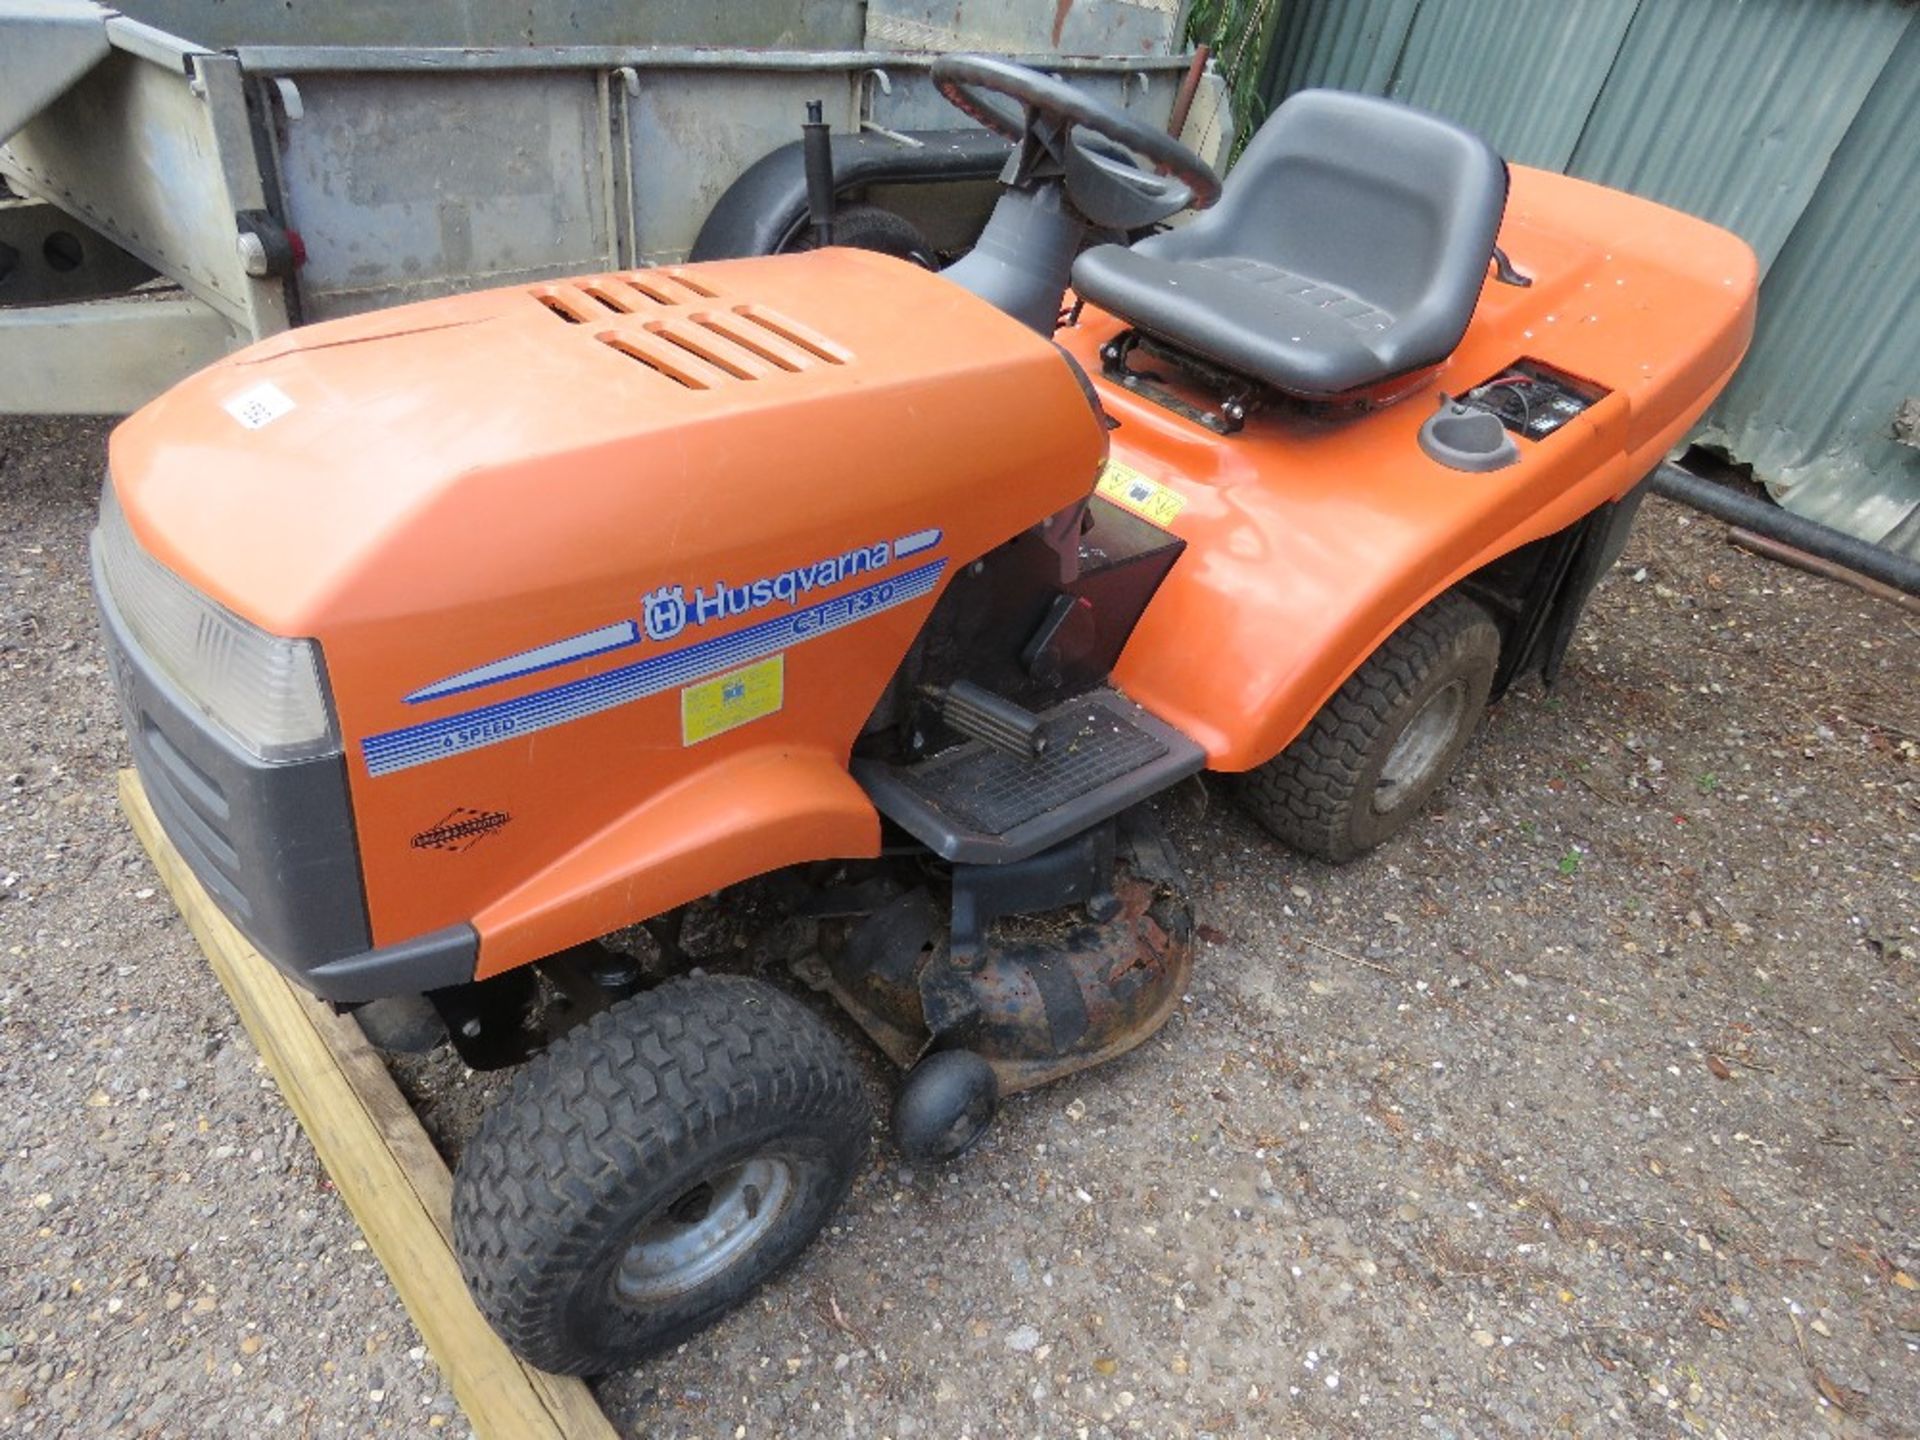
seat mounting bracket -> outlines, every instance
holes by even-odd
[[[1197,356],[1158,345],[1137,329],[1129,329],[1105,344],[1100,351],[1104,376],[1168,410],[1226,437],[1242,430],[1248,416],[1264,403],[1265,391],[1257,382],[1207,362]],[[1212,408],[1195,405],[1172,389],[1166,376],[1155,371],[1134,369],[1130,358],[1139,350],[1151,359],[1183,371],[1205,389],[1219,396],[1219,404]]]

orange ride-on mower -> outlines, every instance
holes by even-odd
[[[944,274],[854,248],[608,274],[436,300],[297,330],[242,351],[182,384],[118,428],[94,554],[94,580],[139,774],[171,838],[231,918],[286,975],[388,1034],[433,1015],[473,1065],[526,1060],[459,1159],[454,1222],[478,1305],[523,1356],[554,1371],[624,1366],[712,1321],[807,1244],[863,1165],[870,1122],[860,1071],[814,1012],[765,980],[706,974],[683,917],[712,894],[788,936],[800,976],[831,995],[903,1070],[892,1133],[916,1160],[952,1157],[981,1135],[1002,1096],[1127,1051],[1167,1019],[1190,972],[1192,924],[1176,868],[1141,801],[1205,769],[1230,774],[1250,810],[1283,841],[1333,861],[1359,855],[1405,824],[1443,781],[1491,696],[1562,661],[1587,592],[1619,551],[1646,477],[1729,379],[1750,337],[1757,266],[1742,242],[1702,222],[1568,177],[1514,168],[1455,125],[1377,99],[1309,91],[1278,108],[1225,185],[1178,143],[1058,81],[998,60],[950,56],[934,70],[949,100],[1016,143],[979,245]],[[654,942],[611,948],[601,938],[642,923]],[[1145,237],[1086,247],[1090,230]]]

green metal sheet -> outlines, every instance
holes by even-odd
[[[1920,451],[1895,438],[1894,415],[1909,397],[1920,395],[1920,87],[1920,22],[1910,27],[1836,152],[1807,209],[1764,284],[1755,347],[1711,417],[1705,437],[1753,466],[1784,506],[1920,559]]]
[[[1513,162],[1555,169],[1567,166],[1641,0],[1466,0],[1462,3],[1424,3],[1415,17],[1386,93],[1396,99],[1455,118],[1480,133]]]
[[[1297,90],[1315,86],[1383,94],[1391,80],[1395,63],[1423,0],[1282,0],[1282,17],[1270,55],[1266,89],[1271,105]]]
[[[1826,165],[1915,14],[1905,0],[1643,0],[1568,167],[1572,173],[1661,201],[1733,229],[1754,246],[1764,268],[1771,264],[1811,198]]]
[[[1514,161],[1554,168],[1567,164],[1640,0],[1297,0],[1285,6],[1272,54],[1268,93],[1275,102],[1298,89],[1322,86],[1384,95],[1446,115],[1474,127]]]

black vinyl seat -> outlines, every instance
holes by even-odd
[[[1167,345],[1296,397],[1331,400],[1437,364],[1453,352],[1467,328],[1487,274],[1507,195],[1506,163],[1483,139],[1443,119],[1382,99],[1335,91],[1303,91],[1286,100],[1258,132],[1228,179],[1218,205],[1180,227],[1127,246],[1089,248],[1073,266],[1076,293]]]

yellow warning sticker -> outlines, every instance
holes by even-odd
[[[1158,526],[1168,527],[1186,506],[1186,498],[1170,487],[1117,460],[1108,458],[1097,487],[1097,493]]]
[[[782,710],[784,695],[784,654],[777,654],[769,658],[685,688],[681,692],[683,745],[690,746]]]

